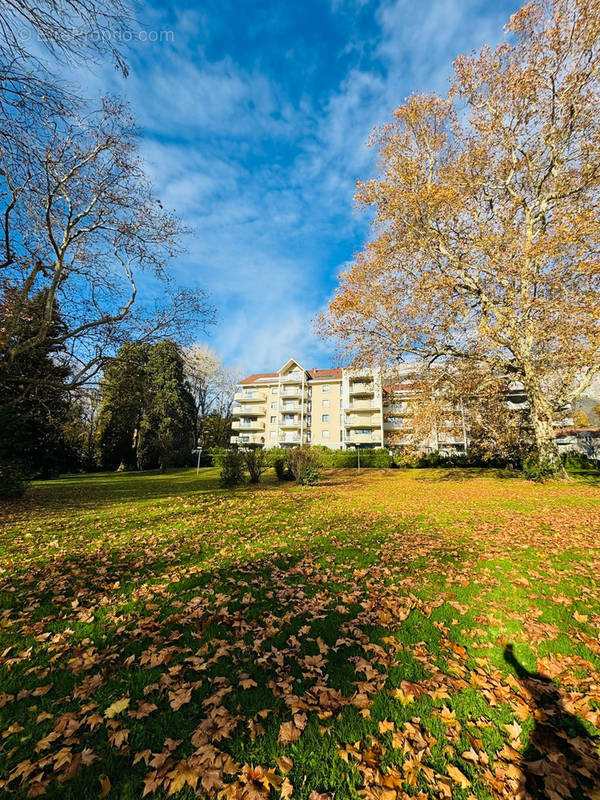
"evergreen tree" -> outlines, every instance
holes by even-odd
[[[37,319],[46,303],[46,295],[41,291],[21,309],[18,318],[18,326],[12,325],[9,340],[0,340],[0,466],[20,471],[24,476],[49,476],[74,467],[77,457],[65,443],[64,430],[70,411],[70,396],[65,384],[70,375],[70,369],[61,359],[64,349],[55,343],[62,333],[63,325],[58,308],[55,304],[52,322],[47,337],[34,347],[12,358],[7,358],[7,353],[16,341],[28,340],[37,330]],[[12,291],[4,292],[0,306],[0,322],[12,314],[15,300]],[[2,323],[1,328],[7,330]]]
[[[194,445],[195,404],[185,379],[183,359],[175,343],[168,339],[153,346],[150,350],[146,373],[147,397],[148,402],[147,411],[140,428],[141,463],[157,463],[162,472],[170,466],[182,466],[189,462],[190,453]]]
[[[103,467],[113,469],[123,464],[126,468],[151,469],[158,466],[163,470],[170,466],[180,466],[188,463],[193,445],[195,406],[185,379],[183,361],[177,345],[168,339],[154,345],[126,344],[121,347],[116,357],[107,365],[101,385],[102,399],[99,427],[99,443]]]
[[[146,370],[150,348],[146,344],[126,343],[119,350],[117,356],[106,365],[101,386],[102,403],[100,411],[99,430],[99,443],[102,464],[105,468],[114,469],[122,464],[128,468],[139,468],[139,433],[146,406]]]

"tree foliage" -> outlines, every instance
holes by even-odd
[[[600,333],[598,211],[600,180],[600,3],[596,0],[542,0],[528,4],[509,20],[509,42],[456,60],[454,79],[448,96],[414,95],[395,111],[394,120],[375,133],[373,141],[380,151],[381,174],[358,188],[358,201],[376,209],[375,236],[344,275],[321,327],[358,361],[403,359],[410,354],[429,359],[456,359],[484,363],[524,384],[538,454],[556,470],[561,468],[552,428],[554,412],[580,395],[600,368]]]
[[[103,465],[110,469],[122,465],[138,469],[160,467],[161,471],[171,466],[180,466],[188,463],[193,446],[194,402],[184,377],[183,362],[179,349],[172,341],[167,340],[154,344],[132,343],[123,346],[115,358],[107,365],[101,385],[102,400],[99,423],[99,446]]]
[[[64,359],[64,352],[60,343],[65,324],[54,304],[52,318],[45,338],[35,346],[20,354],[11,362],[0,361],[0,464],[29,476],[39,475],[44,476],[55,474],[73,464],[73,456],[66,442],[64,429],[70,415],[71,401],[66,385],[70,376],[69,368]],[[36,328],[41,313],[47,302],[46,293],[38,292],[23,306],[10,337],[17,340],[29,337]],[[14,300],[14,293],[6,293],[0,308],[0,324],[4,321],[6,315],[12,316],[11,305]]]

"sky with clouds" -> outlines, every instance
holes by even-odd
[[[276,369],[292,354],[307,368],[332,364],[334,347],[315,335],[311,319],[325,306],[336,284],[336,277],[369,235],[369,217],[354,207],[353,196],[356,180],[374,174],[376,154],[365,146],[371,129],[389,119],[394,108],[414,91],[446,91],[454,56],[502,40],[504,24],[521,3],[508,0],[356,0],[206,0],[202,2],[155,0],[138,6],[141,31],[169,31],[160,41],[133,40],[124,50],[131,70],[127,80],[104,64],[81,76],[88,93],[111,90],[127,97],[143,133],[141,146],[155,189],[166,207],[174,209],[191,231],[186,242],[187,252],[172,265],[178,283],[205,287],[218,310],[218,322],[202,340],[208,340],[229,364],[248,372]]]

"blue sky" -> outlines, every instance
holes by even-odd
[[[140,6],[139,21],[145,31],[172,31],[172,42],[134,41],[125,51],[132,71],[126,80],[105,64],[81,76],[88,93],[112,90],[127,97],[143,133],[142,149],[153,183],[165,206],[175,210],[192,232],[185,242],[188,252],[171,265],[180,284],[204,286],[218,310],[218,322],[207,338],[228,364],[247,372],[277,369],[291,354],[308,368],[328,366],[333,360],[333,346],[315,336],[311,320],[325,305],[336,284],[336,277],[369,235],[369,218],[353,206],[355,180],[373,175],[376,159],[365,143],[373,127],[388,120],[394,108],[414,91],[445,91],[455,55],[502,40],[504,24],[520,2],[471,0],[291,0],[178,2],[155,2]]]

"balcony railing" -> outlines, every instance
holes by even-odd
[[[301,384],[303,381],[302,373],[297,374],[290,374],[283,376],[281,376],[280,380],[282,384],[293,383],[297,383]]]
[[[265,427],[264,421],[258,420],[248,421],[241,419],[243,420],[234,420],[232,424],[232,430],[237,431],[264,431]]]
[[[377,443],[381,443],[382,438],[380,433],[364,434],[347,434],[344,440],[347,444]]]
[[[284,403],[280,407],[280,412],[291,413],[299,413],[302,409],[302,405],[298,403],[292,403],[288,404]]]
[[[280,436],[278,441],[281,443],[290,443],[299,444],[301,439],[300,435],[295,435],[287,434],[284,436]]]
[[[357,381],[350,384],[349,389],[349,395],[373,395],[375,390],[374,382],[359,382]]]
[[[240,436],[232,435],[230,438],[230,443],[233,444],[243,446],[246,444],[249,445],[264,445],[265,441],[265,437],[258,434],[241,434]]]
[[[260,402],[265,400],[266,398],[265,394],[261,391],[257,390],[253,390],[251,393],[247,393],[244,391],[239,391],[235,393],[234,398],[235,401],[241,403],[241,402],[245,403]]]
[[[301,427],[301,420],[299,418],[291,420],[280,420],[279,427],[284,429],[288,428],[295,429]]]
[[[232,412],[232,416],[246,416],[250,415],[259,416],[264,416],[266,412],[264,406],[243,405],[245,406],[237,406],[233,407]]]

